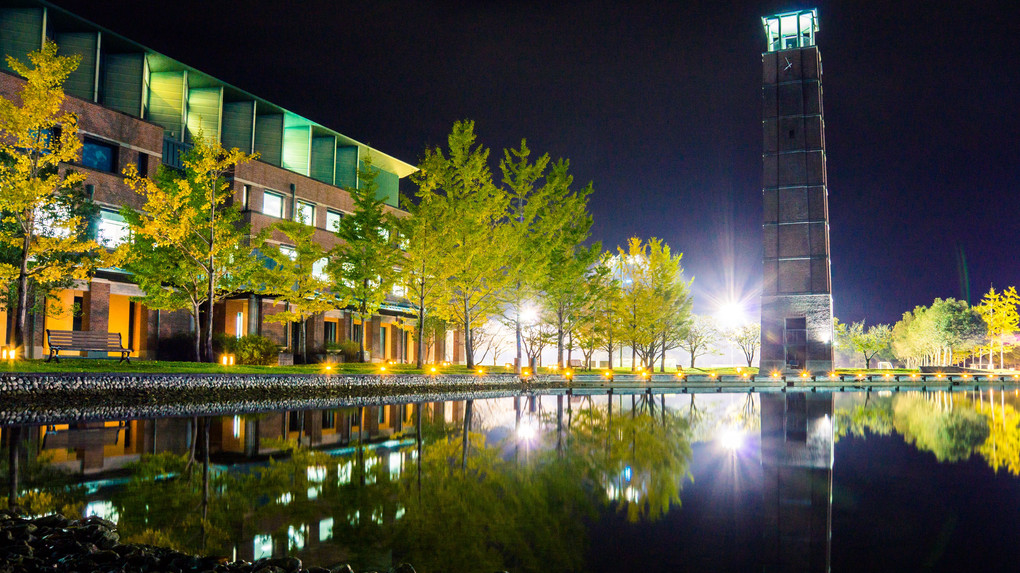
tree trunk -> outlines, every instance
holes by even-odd
[[[466,471],[466,461],[470,444],[469,439],[469,435],[471,424],[473,404],[473,400],[466,400],[464,419],[462,442],[462,471]]]
[[[31,239],[30,234],[26,232],[22,245],[22,255],[19,272],[18,281],[18,293],[14,329],[14,345],[23,349],[23,355],[27,357],[29,355],[27,347],[26,333],[28,298],[28,261],[30,253]]]
[[[303,364],[309,364],[307,352],[307,318],[302,318],[301,323],[301,328],[299,334],[299,345]]]
[[[557,368],[559,369],[564,367],[563,356],[563,346],[564,338],[563,325],[564,321],[562,309],[557,312]]]
[[[522,336],[520,320],[520,313],[518,308],[515,315],[515,325],[516,347],[516,356],[514,366],[514,372],[519,375],[521,371],[523,354],[522,353]]]
[[[193,316],[195,325],[194,348],[194,360],[197,362],[201,362],[201,334],[200,311],[200,304],[195,303],[193,309]]]
[[[464,314],[465,322],[464,335],[465,359],[467,368],[471,371],[474,367],[473,347],[470,326],[470,314],[467,297],[464,300]]]
[[[425,313],[423,302],[420,298],[419,307],[416,344],[417,348],[416,357],[416,369],[422,369],[423,367],[424,339]]]

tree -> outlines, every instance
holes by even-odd
[[[696,357],[716,353],[715,345],[718,341],[719,335],[711,319],[693,314],[681,338],[680,347],[688,352],[691,358],[690,367],[694,369]]]
[[[347,306],[352,301],[335,296],[329,289],[330,282],[325,270],[328,258],[325,249],[314,240],[315,228],[302,222],[280,221],[269,227],[259,236],[256,243],[260,252],[270,260],[272,266],[263,267],[256,278],[262,292],[275,297],[275,304],[286,304],[286,310],[266,317],[265,322],[300,323],[300,338],[294,349],[307,364],[307,320],[317,314]],[[282,246],[268,241],[274,230],[282,233],[290,245]]]
[[[853,352],[862,354],[865,362],[865,367],[870,369],[870,361],[875,355],[890,347],[893,335],[892,328],[884,323],[865,328],[865,322],[861,320],[848,326],[844,323],[836,322],[834,330],[839,345],[853,349]]]
[[[597,349],[612,345],[609,339],[612,334],[608,326],[610,313],[604,313],[601,307],[606,299],[615,299],[615,294],[618,284],[607,262],[610,260],[606,253],[599,253],[592,265],[581,279],[580,292],[573,328],[574,337],[584,357],[585,368],[590,369],[593,355]],[[612,349],[608,350],[611,359]]]
[[[964,301],[936,298],[930,307],[917,306],[913,311],[905,313],[902,319],[893,326],[891,346],[895,355],[910,366],[927,365],[948,365],[954,363],[954,355],[967,351],[982,341],[987,328],[979,313],[972,308]]]
[[[475,367],[471,335],[472,328],[485,323],[498,308],[499,296],[507,285],[505,246],[513,244],[513,232],[505,220],[509,201],[505,192],[493,184],[487,163],[489,150],[476,143],[473,121],[457,121],[448,139],[448,156],[439,148],[428,150],[420,168],[429,171],[425,176],[437,178],[435,188],[449,216],[449,226],[444,234],[444,248],[439,258],[445,279],[437,314],[456,322],[464,334],[465,357],[469,368]]]
[[[1005,348],[1012,340],[1020,325],[1020,314],[1017,310],[1017,306],[1020,302],[1020,298],[1014,286],[997,293],[993,286],[984,296],[980,305],[974,307],[984,320],[987,327],[987,334],[990,344],[989,352],[990,356],[994,351],[994,346],[998,346],[1000,358],[1000,367],[1004,367]]]
[[[414,200],[405,196],[403,205],[410,215],[396,221],[404,257],[399,279],[405,290],[407,296],[417,308],[418,317],[414,333],[417,347],[416,358],[416,368],[422,368],[426,352],[426,326],[430,311],[440,302],[443,283],[445,279],[442,254],[447,250],[446,232],[454,222],[447,219],[451,212],[443,197],[437,194],[437,187],[441,184],[442,160],[429,150],[419,170],[410,178],[419,187]]]
[[[130,226],[133,241],[122,246],[119,255],[145,294],[140,299],[150,308],[170,311],[188,309],[199,331],[195,341],[195,360],[214,361],[212,342],[213,311],[216,303],[251,288],[250,278],[261,266],[248,241],[249,227],[240,223],[240,211],[232,202],[233,190],[226,177],[236,166],[256,159],[258,155],[249,155],[236,148],[226,151],[217,140],[207,138],[200,132],[182,159],[183,172],[161,166],[154,180],[144,176],[130,163],[124,171],[126,184],[145,199],[139,212],[125,206],[121,212]],[[201,308],[206,307],[204,337],[201,325]]]
[[[664,372],[664,358],[667,347],[677,347],[689,316],[692,301],[689,292],[690,282],[685,280],[681,263],[682,254],[673,256],[668,245],[653,237],[646,244],[637,238],[630,238],[626,250],[618,248],[618,256],[623,284],[621,306],[625,335],[635,353],[646,367],[653,367],[657,358],[663,359],[660,367]]]
[[[751,367],[755,356],[761,345],[761,329],[759,323],[750,323],[733,329],[729,334],[730,341],[740,348],[744,354],[747,361],[747,366]]]
[[[362,323],[360,362],[365,360],[365,341],[368,321],[379,309],[399,277],[399,270],[403,263],[403,255],[394,236],[395,217],[384,209],[385,202],[377,196],[378,185],[376,179],[378,172],[368,155],[364,161],[364,165],[358,169],[359,187],[347,189],[354,201],[354,212],[341,219],[336,234],[343,241],[331,250],[327,270],[332,281],[332,291],[339,296],[354,301],[354,314]]]
[[[77,135],[76,115],[60,111],[64,98],[63,83],[78,64],[80,57],[58,56],[56,44],[47,41],[41,50],[28,54],[31,67],[10,56],[6,60],[13,71],[26,79],[17,102],[0,97],[0,208],[0,247],[4,251],[0,266],[0,281],[7,284],[13,283],[14,313],[13,344],[23,348],[27,343],[26,325],[29,308],[33,306],[29,294],[32,285],[51,285],[75,279],[86,280],[94,268],[98,253],[96,243],[88,238],[88,216],[91,203],[79,189],[85,175],[61,169],[61,165],[79,160],[82,144]]]

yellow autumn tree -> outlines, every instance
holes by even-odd
[[[989,344],[989,352],[993,357],[997,348],[999,353],[999,363],[1002,368],[1006,346],[1009,346],[1020,325],[1020,314],[1017,309],[1020,299],[1015,287],[1012,286],[998,292],[992,287],[983,297],[980,305],[975,307],[987,325]]]
[[[162,165],[154,180],[141,176],[134,164],[128,165],[124,172],[127,185],[144,198],[144,205],[137,211],[126,208],[121,211],[130,226],[133,240],[120,249],[119,256],[145,294],[141,299],[148,307],[164,310],[189,310],[199,328],[195,343],[196,359],[212,360],[212,321],[214,304],[232,295],[252,289],[251,278],[261,263],[252,253],[247,226],[241,224],[240,210],[232,203],[233,192],[227,177],[236,166],[256,158],[235,148],[226,151],[219,142],[199,133],[192,148],[185,154],[181,172]],[[202,306],[206,308],[204,333],[200,322]]]
[[[63,83],[78,64],[81,56],[58,56],[56,44],[47,41],[42,49],[28,54],[29,65],[9,56],[7,61],[12,70],[26,80],[21,90],[13,99],[0,98],[0,246],[4,253],[0,261],[0,282],[11,285],[8,300],[13,299],[14,313],[13,344],[20,347],[25,345],[27,315],[34,302],[30,294],[34,285],[43,286],[74,280],[85,280],[95,267],[98,246],[89,236],[87,211],[80,208],[83,203],[90,203],[80,189],[85,175],[67,170],[66,164],[79,160],[82,144],[77,135],[77,116],[61,109],[64,99]]]

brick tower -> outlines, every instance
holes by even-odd
[[[814,40],[818,27],[817,10],[812,9],[779,14],[762,18],[768,44],[763,56],[763,132],[764,274],[762,304],[762,325],[761,372],[801,372],[824,373],[832,368],[832,337],[833,331],[826,174],[821,78],[821,59]]]

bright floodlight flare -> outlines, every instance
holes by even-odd
[[[536,429],[530,419],[523,419],[518,429],[518,436],[520,439],[530,441],[536,436]]]
[[[739,327],[747,323],[748,319],[744,307],[738,302],[729,302],[721,305],[716,312],[716,318],[723,329],[728,330]]]
[[[723,429],[719,437],[720,443],[724,449],[733,452],[735,452],[743,446],[744,440],[744,433],[738,429],[733,427],[728,427]]]

